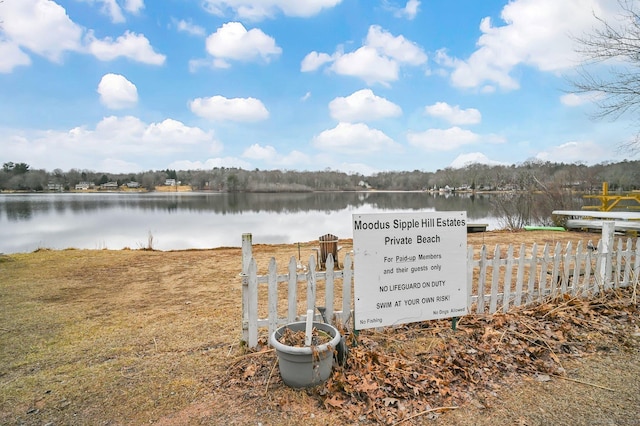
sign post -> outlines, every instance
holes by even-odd
[[[462,316],[467,313],[467,239],[466,212],[421,212],[417,213],[353,214],[355,329],[362,329],[394,325],[428,320]]]

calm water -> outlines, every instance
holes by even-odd
[[[314,240],[328,232],[343,238],[352,238],[351,214],[358,213],[429,211],[467,211],[468,222],[489,224],[489,230],[499,226],[496,218],[492,216],[489,196],[477,195],[446,196],[441,194],[376,192],[371,193],[235,194],[200,193],[122,193],[22,194],[0,194],[0,253],[30,252],[39,248],[63,249],[68,248],[101,249],[143,248],[148,246],[151,236],[153,249],[172,250],[240,246],[242,233],[252,233],[254,243],[291,243]]]

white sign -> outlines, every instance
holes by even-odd
[[[362,329],[459,316],[467,314],[467,227],[466,212],[423,212],[419,213],[353,214],[355,329]]]

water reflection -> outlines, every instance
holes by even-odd
[[[328,212],[356,208],[367,205],[382,210],[467,210],[469,217],[484,217],[490,214],[491,207],[488,195],[475,195],[467,194],[453,195],[435,194],[420,192],[370,192],[366,193],[298,193],[294,194],[276,193],[252,193],[210,194],[206,193],[132,194],[52,194],[48,195],[34,194],[10,194],[0,195],[0,214],[4,214],[9,221],[31,220],[34,215],[49,215],[53,211],[59,215],[69,211],[76,213],[90,213],[114,209],[176,212],[180,210],[195,212],[212,212],[216,214],[237,214],[245,212],[273,212],[282,214],[317,210]]]
[[[490,229],[497,227],[488,195],[449,195],[418,192],[362,192],[356,193],[326,192],[320,193],[249,193],[147,193],[125,194],[112,193],[34,194],[0,194],[0,252],[8,253],[30,251],[43,247],[60,249],[69,247],[99,249],[141,248],[147,245],[149,233],[153,235],[154,248],[163,250],[228,246],[239,246],[242,233],[251,232],[256,243],[289,243],[312,240],[329,231],[341,237],[352,237],[351,215],[355,213],[406,211],[467,211],[468,221],[488,223]]]

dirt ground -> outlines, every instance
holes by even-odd
[[[590,301],[559,300],[539,308],[484,318],[463,318],[457,335],[440,323],[363,333],[349,370],[337,372],[326,387],[300,391],[287,388],[280,379],[273,350],[247,351],[241,344],[241,248],[223,248],[208,250],[164,252],[144,250],[62,250],[0,256],[0,425],[82,424],[91,425],[158,424],[317,425],[334,424],[537,425],[560,424],[587,425],[640,425],[640,330],[639,307],[634,289]],[[483,244],[492,249],[494,245],[598,241],[600,235],[570,232],[499,232],[469,234],[468,243],[477,247]],[[285,265],[292,256],[298,257],[298,245],[257,245],[252,248],[261,274],[265,273],[270,257]],[[429,389],[436,389],[431,397],[415,386],[416,397],[399,395],[397,389],[412,387],[430,365],[433,371]],[[315,241],[300,244],[302,259],[314,254]],[[378,386],[372,380],[386,373],[398,383]],[[522,351],[539,354],[530,367],[522,361]],[[544,336],[530,342],[504,337],[535,334]],[[351,249],[351,240],[340,240],[344,253]],[[353,385],[371,384],[349,392]],[[375,373],[380,365],[385,373]]]

